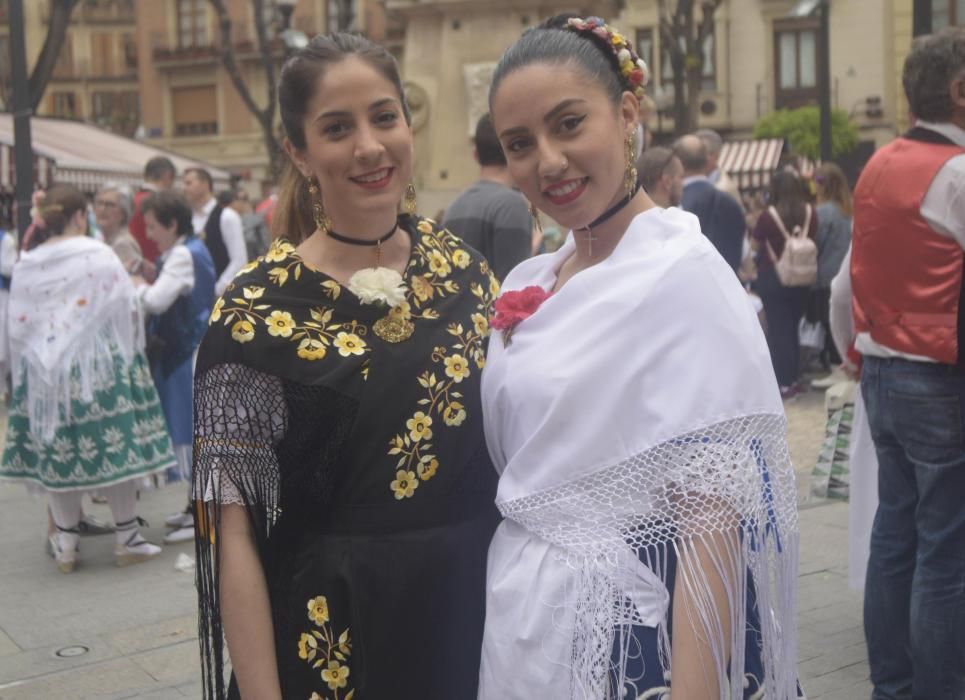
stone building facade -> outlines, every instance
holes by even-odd
[[[137,0],[137,40],[143,51],[138,73],[141,95],[144,135],[149,142],[225,168],[240,177],[244,186],[257,196],[267,193],[274,183],[268,168],[268,158],[260,127],[234,86],[218,55],[220,36],[215,14],[207,0]],[[256,31],[251,0],[225,0],[232,23],[232,38],[243,78],[256,102],[263,105],[267,98],[267,83],[256,41]],[[329,0],[298,0],[291,16],[291,28],[312,36],[337,23],[337,4]],[[376,0],[353,0],[354,18],[351,29],[363,32],[378,42],[386,38],[385,13]],[[267,18],[274,54],[279,64],[284,60],[285,48],[279,36],[281,27],[271,0],[266,0]]]

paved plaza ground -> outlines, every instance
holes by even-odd
[[[30,497],[22,486],[0,485],[0,700],[119,700],[127,698],[162,700],[200,697],[197,642],[196,600],[192,574],[175,570],[178,554],[191,552],[191,544],[168,546],[155,561],[120,570],[113,565],[112,537],[84,538],[81,545],[81,564],[72,576],[60,575],[43,549],[46,518],[44,501]],[[870,696],[870,688],[861,625],[861,595],[847,590],[847,504],[802,501],[802,546],[799,595],[800,677],[811,700],[862,700]],[[806,494],[806,482],[824,431],[822,394],[811,392],[787,404],[792,454],[799,474],[800,494]],[[143,495],[140,514],[152,524],[144,534],[158,542],[163,534],[163,516],[184,506],[184,487],[170,487]],[[93,514],[109,520],[106,506],[89,506]]]

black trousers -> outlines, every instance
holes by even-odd
[[[762,300],[767,322],[767,339],[773,367],[780,387],[791,387],[800,377],[800,350],[799,329],[806,292],[805,288],[783,286],[772,266],[761,266],[755,288]]]

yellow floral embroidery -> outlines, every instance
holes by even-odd
[[[231,335],[234,340],[240,343],[245,343],[253,340],[255,333],[253,324],[249,321],[244,319],[236,322],[231,329]]]
[[[470,375],[468,362],[464,356],[456,354],[445,358],[444,361],[446,367],[445,372],[447,376],[453,379],[456,383],[460,383]]]
[[[458,249],[453,252],[452,256],[453,264],[460,269],[464,269],[468,268],[471,262],[471,258],[468,252],[462,249]]]
[[[423,481],[427,481],[434,476],[439,465],[438,459],[431,457],[427,457],[418,465],[417,470],[419,478]]]
[[[274,263],[284,262],[291,253],[295,252],[295,247],[288,242],[279,240],[274,242],[264,257],[266,261]]]
[[[323,625],[329,621],[329,616],[327,598],[324,596],[319,596],[309,600],[307,604],[309,619],[316,624]]]
[[[434,295],[434,289],[430,281],[422,276],[414,276],[411,281],[411,287],[417,299],[422,302],[428,301]]]
[[[401,470],[396,471],[396,479],[391,482],[391,487],[395,494],[395,499],[400,500],[412,497],[419,484],[415,473],[411,471]]]
[[[326,348],[320,340],[312,338],[304,338],[299,344],[297,352],[297,356],[303,359],[310,360],[319,360],[324,358],[327,352]]]
[[[265,321],[268,328],[268,333],[273,336],[287,338],[291,336],[296,324],[290,313],[286,311],[282,311],[274,310]]]
[[[458,426],[463,423],[467,415],[462,404],[454,401],[446,407],[443,414],[444,422],[449,426]]]
[[[225,302],[223,297],[219,297],[214,306],[211,313],[209,320],[209,325],[216,323],[220,320],[221,316],[221,311],[224,306]]]
[[[471,319],[473,322],[476,333],[481,336],[486,337],[489,331],[489,325],[488,318],[482,314],[476,313],[477,314],[472,314]]]
[[[431,428],[432,422],[432,418],[427,416],[422,412],[417,412],[412,419],[408,420],[406,424],[410,432],[409,436],[414,443],[424,439],[427,440],[431,439],[433,434]]]
[[[432,448],[433,420],[437,418],[448,428],[458,428],[469,418],[463,396],[456,387],[485,365],[484,343],[490,332],[488,319],[498,286],[485,260],[479,262],[479,271],[484,279],[469,284],[469,291],[477,299],[476,308],[470,317],[472,326],[468,330],[458,321],[446,327],[451,340],[449,344],[434,347],[431,356],[433,367],[421,374],[417,379],[427,393],[418,402],[418,409],[405,422],[405,428],[389,440],[388,456],[398,457],[390,487],[398,501],[413,497],[419,481],[429,481],[442,465]],[[427,301],[460,293],[461,289],[458,281],[448,278],[453,268],[466,269],[473,264],[472,257],[461,245],[461,241],[447,231],[436,231],[424,219],[416,226],[423,235],[414,249],[414,256],[428,272],[415,273],[409,280],[410,291],[404,312],[412,319],[439,319],[438,312],[427,306]]]
[[[320,678],[334,694],[331,698],[314,691],[309,700],[351,700],[354,696],[354,689],[348,689],[347,693],[341,696],[341,691],[346,688],[351,673],[348,661],[352,651],[352,641],[347,627],[336,639],[334,629],[330,623],[327,599],[324,595],[310,599],[307,604],[309,620],[318,628],[301,634],[298,643],[299,658],[311,664],[312,669],[318,671]]]
[[[370,350],[364,339],[368,332],[368,327],[355,321],[334,322],[334,309],[322,306],[308,311],[309,318],[296,317],[291,311],[273,309],[262,301],[266,291],[265,286],[242,285],[240,297],[235,291],[219,300],[211,316],[211,322],[222,321],[231,328],[231,336],[237,343],[251,342],[262,327],[270,336],[292,342],[296,356],[306,361],[318,361],[327,357],[329,348],[334,345],[341,357],[360,356]],[[274,261],[287,263],[287,267],[275,267],[268,270],[269,282],[276,286],[283,287],[290,273],[299,278],[302,268],[298,257],[293,255],[295,248],[283,240],[274,244],[270,252]],[[334,300],[340,295],[341,289],[337,282],[329,280],[321,283],[323,294]],[[228,291],[237,290],[234,284]]]
[[[428,259],[430,270],[439,277],[443,278],[448,276],[451,272],[451,267],[449,261],[443,253],[436,250],[434,250],[429,253],[429,259]]]
[[[328,662],[328,668],[322,671],[321,675],[322,679],[328,683],[329,689],[334,690],[346,687],[350,670],[348,666],[342,666],[338,660],[332,660]]]
[[[310,655],[313,655],[317,653],[318,643],[315,637],[309,634],[302,633],[300,637],[298,645],[299,653],[299,658],[303,660],[308,660]]]
[[[333,344],[338,348],[340,356],[347,357],[353,355],[363,355],[367,346],[356,333],[339,332]]]

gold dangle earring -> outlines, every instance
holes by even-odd
[[[403,200],[403,209],[406,214],[411,215],[415,215],[417,208],[417,199],[416,190],[413,184],[410,182],[405,188]]]
[[[637,186],[638,174],[635,162],[635,157],[636,153],[634,136],[627,134],[625,141],[625,154],[626,158],[625,175],[625,185],[628,199],[632,197]]]
[[[312,208],[312,215],[316,228],[324,234],[327,234],[331,227],[331,222],[323,207],[320,190],[315,181],[310,176],[306,178],[308,182],[308,187],[311,198]]]
[[[529,204],[529,211],[533,220],[534,227],[537,232],[541,234],[543,233],[543,229],[539,213],[534,204],[531,201]]]

